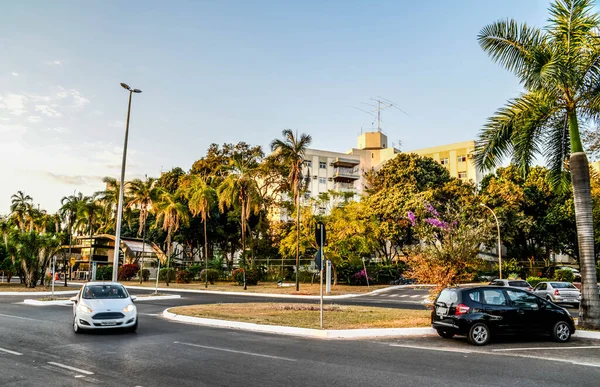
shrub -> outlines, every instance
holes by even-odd
[[[373,277],[372,282],[370,277],[370,284],[388,284],[392,281],[400,278],[406,269],[406,265],[404,262],[400,262],[396,265],[378,265],[374,267],[368,267],[367,270],[368,274]]]
[[[135,264],[124,264],[123,266],[119,267],[118,274],[118,280],[121,281],[125,280],[128,281],[132,279],[134,277],[139,273],[139,265]]]
[[[509,273],[508,278],[506,279],[511,280],[515,280],[519,279],[519,274],[517,273]]]
[[[319,271],[315,272],[308,270],[300,270],[298,275],[299,277],[299,282],[306,283],[313,283],[314,280],[319,281],[318,276],[318,272]]]
[[[193,279],[196,279],[200,274],[202,270],[203,272],[204,266],[199,264],[198,264],[194,264],[187,268],[187,269],[190,273],[191,274]]]
[[[358,285],[367,285],[367,277],[368,279],[368,283],[371,284],[373,279],[369,276],[367,276],[367,271],[366,273],[364,269],[354,274],[353,279],[353,283],[351,284]]]
[[[112,278],[113,266],[98,266],[96,270],[96,279],[99,280],[111,280]]]
[[[559,269],[554,272],[554,279],[559,281],[572,282],[574,282],[573,281],[575,277],[572,271],[568,269]]]
[[[219,279],[219,273],[217,270],[213,269],[208,269],[208,281],[211,285],[212,284]],[[206,280],[206,269],[205,269],[200,272],[200,280],[203,282],[207,281]]]
[[[169,272],[169,281],[171,281],[175,280],[175,272],[173,268],[168,268],[170,269],[165,268],[161,268],[159,274],[159,280],[161,281],[165,281],[167,277],[167,269]]]
[[[232,276],[234,281],[239,285],[244,285],[244,272],[245,276],[246,285],[258,285],[258,276],[255,270],[249,269],[238,268],[232,272]]]
[[[142,272],[142,277],[143,281],[148,281],[150,276],[150,270],[148,269],[143,269]]]
[[[549,279],[544,277],[540,277],[530,276],[531,277],[527,277],[526,281],[533,287],[535,287],[538,283],[542,282],[549,281]]]
[[[193,277],[189,270],[179,270],[176,275],[176,282],[179,283],[190,283]]]

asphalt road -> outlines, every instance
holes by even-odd
[[[105,332],[75,335],[71,329],[72,313],[70,307],[60,306],[36,307],[22,304],[23,296],[0,298],[0,386],[87,386],[91,385],[124,386],[308,386],[312,385],[341,386],[503,386],[512,385],[535,386],[597,386],[600,375],[600,341],[573,339],[569,344],[560,346],[542,339],[506,339],[481,349],[470,346],[462,339],[445,340],[437,337],[351,341],[347,340],[329,341],[193,326],[165,320],[158,314],[168,307],[187,303],[212,302],[214,296],[185,294],[181,300],[150,301],[137,303],[140,316],[140,326],[137,333]],[[226,303],[248,299],[228,296]]]

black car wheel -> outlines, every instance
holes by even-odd
[[[128,328],[127,327],[127,332],[134,333],[136,332],[138,325],[138,321],[136,320],[135,324],[132,326]]]
[[[491,336],[490,331],[487,325],[483,323],[475,323],[470,329],[467,337],[469,342],[474,345],[481,346],[487,344],[489,341]]]
[[[564,321],[558,321],[554,326],[552,332],[552,336],[555,341],[565,343],[563,342],[567,342],[570,339],[571,335],[571,331],[569,325]]]
[[[450,339],[454,337],[454,333],[445,330],[439,329],[438,328],[437,332],[439,336],[446,339]]]

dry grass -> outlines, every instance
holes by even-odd
[[[178,307],[169,310],[173,313],[196,317],[238,321],[269,325],[277,325],[307,328],[319,328],[320,313],[318,304],[289,304],[267,303],[247,303],[243,304],[225,304],[197,305]],[[324,329],[398,328],[413,327],[430,327],[430,312],[425,310],[414,310],[355,306],[326,305],[324,309]]]
[[[0,294],[3,292],[52,292],[52,286],[39,286],[39,285],[34,288],[26,288],[25,285],[15,282],[7,283],[3,282],[5,283],[0,283]],[[64,288],[64,283],[58,284],[55,283],[55,287],[54,288],[55,292],[58,291],[76,291],[78,288],[68,287]]]
[[[58,297],[46,296],[48,297],[43,297],[37,300],[40,301],[63,301],[63,300],[65,301],[70,299],[70,297]]]
[[[287,284],[281,287],[274,283],[260,283],[255,286],[247,286],[247,290],[244,290],[242,286],[229,282],[218,282],[213,285],[208,284],[208,289],[205,288],[204,282],[195,282],[188,284],[179,284],[171,282],[168,288],[179,289],[186,289],[233,292],[263,293],[278,294],[305,295],[320,295],[319,284],[300,284],[300,291],[296,292],[294,284]],[[340,295],[356,293],[364,293],[387,287],[387,285],[374,285],[369,287],[365,286],[332,285],[332,292],[326,295]],[[155,288],[155,283],[151,281],[149,282],[144,282],[141,286],[152,288]],[[124,281],[124,285],[140,286],[138,281]],[[159,287],[166,287],[165,282],[159,282]],[[325,292],[325,284],[323,288]]]

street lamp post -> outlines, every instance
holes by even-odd
[[[141,90],[137,89],[131,89],[126,83],[120,83],[120,85],[130,93],[129,96],[125,135],[123,153],[121,171],[118,206],[117,213],[117,220],[115,234],[115,240],[113,264],[113,269],[112,280],[116,282],[118,279],[118,273],[120,245],[120,234],[121,230],[122,216],[124,193],[124,178],[125,174],[129,127],[132,93],[141,93]]]
[[[502,279],[502,269],[501,242],[501,238],[499,222],[497,217],[494,211],[489,207],[483,203],[480,203],[481,206],[487,208],[492,214],[496,222],[497,227],[498,239],[498,248],[497,246],[498,251],[499,271],[499,278]]]

